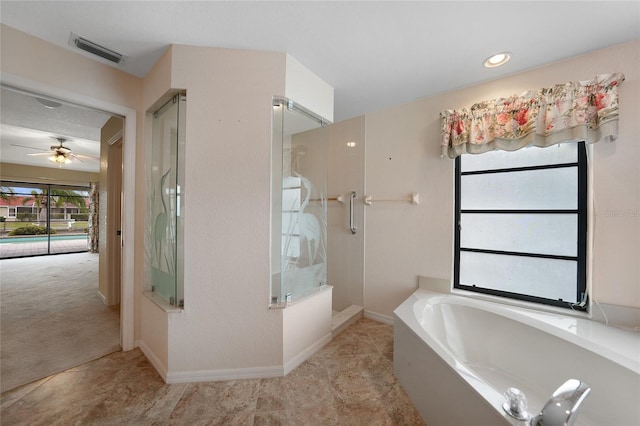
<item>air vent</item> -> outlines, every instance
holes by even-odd
[[[71,33],[69,44],[72,46],[90,53],[117,64],[123,64],[127,58],[126,56],[113,50],[98,44],[74,33]]]

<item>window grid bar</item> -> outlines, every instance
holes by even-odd
[[[540,210],[518,209],[464,209],[460,210],[460,214],[579,214],[579,209],[556,209]]]
[[[543,165],[529,166],[518,167],[510,168],[492,169],[460,172],[461,176],[504,173],[518,172],[527,171],[544,170],[561,168],[578,167],[580,163],[576,162],[570,163],[563,163]]]
[[[460,247],[460,251],[479,253],[492,254],[510,256],[514,256],[535,258],[539,258],[559,260],[574,261],[578,261],[578,256],[557,255],[540,253],[518,252],[487,249],[472,248]]]
[[[507,297],[514,299],[554,306],[566,308],[569,307],[576,310],[581,310],[580,306],[577,306],[573,303],[565,301],[561,299],[552,299],[525,294],[493,289],[460,283],[456,287],[456,288],[494,296]]]

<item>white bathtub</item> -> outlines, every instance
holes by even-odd
[[[568,379],[580,379],[592,387],[591,392],[582,404],[575,425],[640,426],[640,333],[609,327],[589,319],[551,314],[450,294],[438,293],[420,289],[395,310],[394,345],[394,372],[429,426],[446,425],[471,425],[526,424],[507,415],[502,408],[504,390],[514,386],[526,393],[529,414],[537,415],[553,392]]]

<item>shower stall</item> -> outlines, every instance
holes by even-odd
[[[327,121],[303,107],[286,98],[274,98],[273,105],[272,181],[271,284],[271,305],[285,305],[301,299],[317,291],[327,284],[327,172],[328,134]]]

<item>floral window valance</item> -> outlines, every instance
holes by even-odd
[[[477,154],[497,149],[512,151],[531,145],[543,147],[565,142],[581,140],[591,143],[604,139],[613,140],[618,136],[618,101],[617,86],[625,79],[622,73],[597,75],[593,80],[570,82],[495,100],[476,103],[468,109],[442,111],[441,116],[442,129],[441,140],[443,154],[453,158],[465,153]]]

